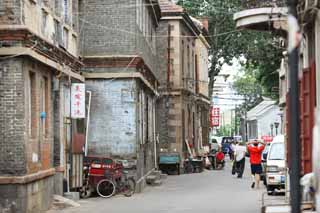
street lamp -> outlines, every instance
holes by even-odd
[[[280,123],[278,122],[274,122],[275,129],[276,133],[276,137],[278,134],[278,128]]]
[[[274,125],[272,124],[270,124],[271,132],[271,136],[273,136],[273,129]]]

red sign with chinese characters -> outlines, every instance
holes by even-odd
[[[81,83],[73,83],[71,87],[71,117],[75,119],[80,118],[85,118],[85,84]]]
[[[264,142],[269,143],[267,142],[272,142],[273,138],[273,136],[262,136],[261,138]]]
[[[211,127],[218,127],[220,124],[220,108],[218,107],[211,107],[210,118]]]

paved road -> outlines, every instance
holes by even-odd
[[[125,197],[121,195],[108,199],[104,199],[97,197],[80,201],[81,207],[68,209],[58,212],[73,213],[83,213],[87,212],[98,213],[102,212],[119,213],[209,213],[226,213],[230,212],[245,213],[255,213],[260,212],[261,202],[261,194],[265,189],[261,186],[261,190],[254,190],[250,189],[251,179],[249,172],[249,165],[246,161],[246,171],[242,180],[232,176],[230,170],[230,161],[223,171],[206,171],[202,173],[176,176],[170,176],[165,180],[162,186],[146,188],[142,194],[136,194],[130,198]]]

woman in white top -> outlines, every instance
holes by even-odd
[[[235,163],[235,171],[238,175],[236,176],[241,179],[244,171],[245,165],[245,160],[246,150],[247,152],[246,146],[243,145],[237,142],[236,146],[234,147],[234,151],[235,159],[234,157]]]

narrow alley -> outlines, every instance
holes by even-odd
[[[239,179],[231,175],[231,162],[228,161],[224,170],[206,170],[202,173],[198,173],[186,175],[174,176],[169,176],[160,187],[147,187],[143,193],[135,194],[131,197],[127,198],[122,195],[118,195],[109,199],[105,199],[98,197],[82,200],[80,200],[80,207],[48,212],[49,213],[63,212],[66,213],[84,213],[93,211],[97,213],[104,212],[108,209],[108,212],[117,213],[181,213],[191,213],[195,212],[208,213],[226,213],[230,212],[245,213],[255,213],[260,212],[261,204],[261,197],[263,192],[266,192],[262,184],[260,190],[253,190],[250,188],[251,182],[250,171],[248,162],[246,162],[246,170],[243,178]]]

